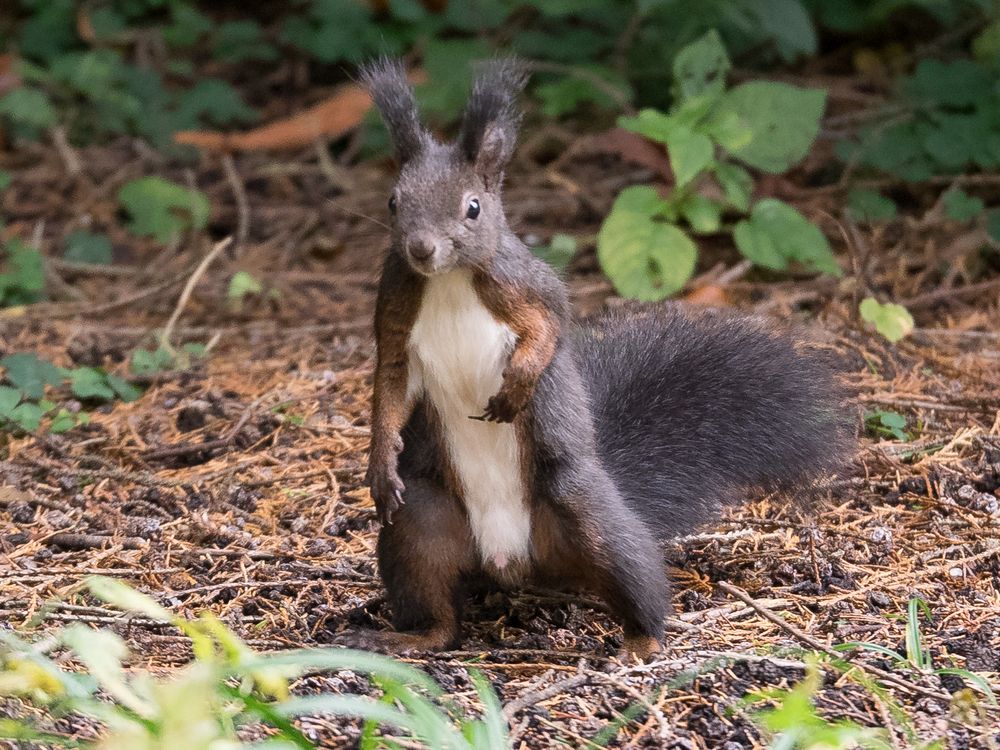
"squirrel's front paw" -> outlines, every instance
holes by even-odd
[[[514,391],[503,390],[489,399],[484,414],[480,416],[471,418],[483,421],[502,423],[511,423],[527,404],[528,399]]]
[[[392,521],[392,515],[404,502],[402,494],[405,490],[405,486],[395,468],[384,466],[380,467],[370,464],[366,477],[380,522],[389,525]]]

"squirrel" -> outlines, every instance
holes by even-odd
[[[493,60],[479,69],[455,143],[440,143],[423,127],[401,62],[382,59],[362,67],[361,78],[389,130],[400,172],[389,201],[392,239],[379,282],[375,314],[376,360],[367,482],[381,523],[376,555],[397,630],[347,634],[347,645],[395,652],[444,650],[459,644],[462,583],[482,576],[504,585],[530,580],[595,591],[624,626],[624,654],[646,659],[661,648],[671,595],[660,543],[690,530],[751,489],[802,485],[841,464],[851,444],[838,390],[830,365],[760,320],[737,314],[693,311],[672,302],[617,310],[578,325],[573,321],[566,285],[509,228],[501,196],[505,170],[513,154],[520,116],[516,100],[527,79],[515,60]]]

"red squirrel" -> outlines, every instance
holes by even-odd
[[[563,587],[588,587],[600,595],[624,626],[624,652],[644,659],[661,649],[670,592],[660,545],[664,539],[686,532],[750,489],[803,484],[841,462],[851,442],[830,367],[758,320],[734,314],[690,311],[671,303],[621,310],[581,324],[573,322],[565,284],[509,229],[502,201],[503,174],[513,152],[520,115],[515,101],[526,79],[514,61],[486,63],[474,83],[456,142],[440,143],[422,125],[402,64],[383,59],[364,68],[361,76],[389,131],[401,171],[388,203],[393,240],[381,274],[375,313],[376,359],[368,480],[381,524],[377,555],[397,631],[353,634],[351,644],[390,651],[442,650],[459,644],[463,582],[483,575],[506,585],[530,579]]]

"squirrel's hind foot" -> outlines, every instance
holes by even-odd
[[[655,637],[644,635],[625,635],[622,647],[617,656],[622,663],[643,662],[651,661],[663,649],[660,643]]]

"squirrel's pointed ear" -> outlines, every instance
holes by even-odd
[[[401,164],[413,158],[423,147],[428,138],[428,134],[420,123],[413,91],[407,79],[405,68],[399,60],[380,58],[361,67],[359,74],[361,84],[367,89],[389,132],[398,159]]]
[[[517,95],[524,88],[527,78],[523,67],[515,59],[493,60],[486,64],[475,80],[463,119],[459,140],[460,147],[464,155],[487,181],[499,181],[513,153],[521,116],[516,104]]]

